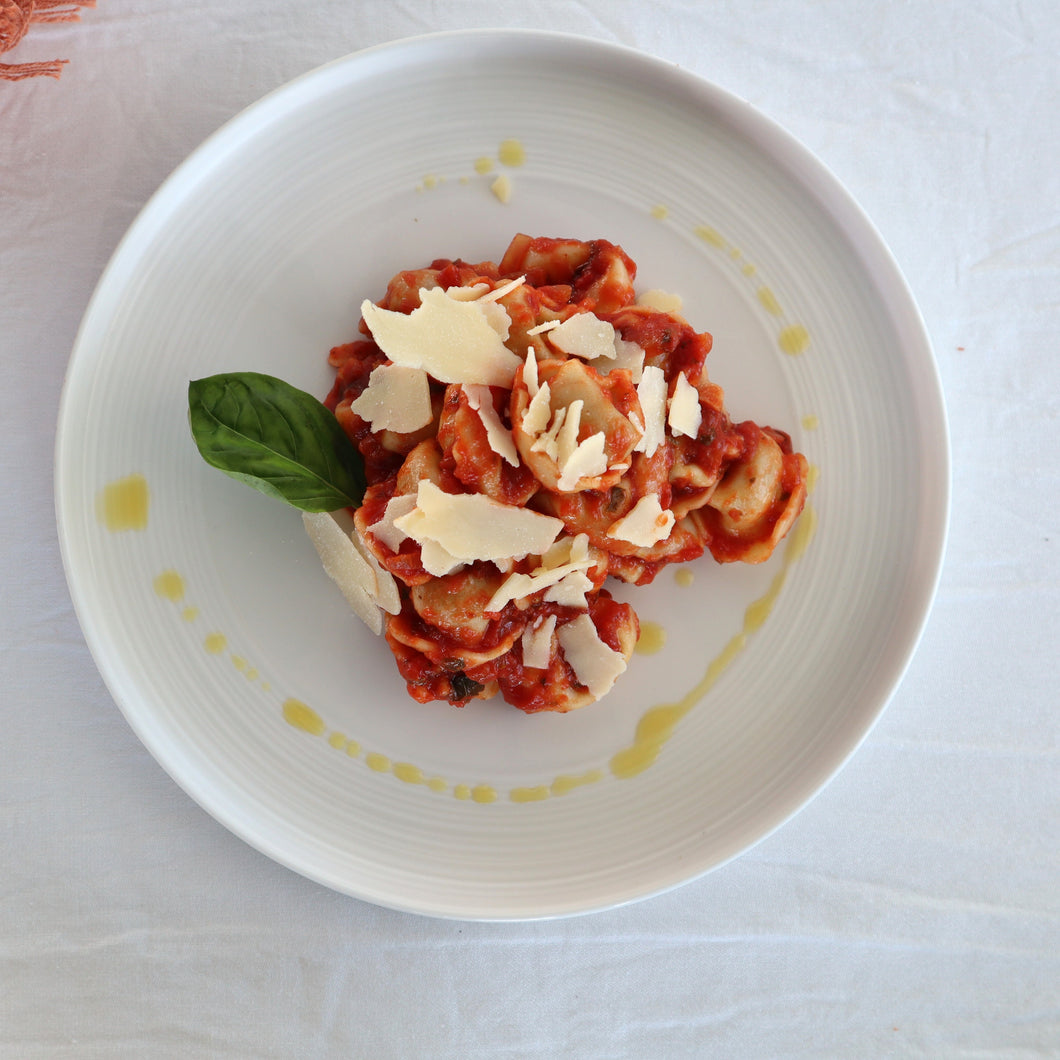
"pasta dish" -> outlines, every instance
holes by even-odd
[[[497,695],[526,712],[571,710],[601,698],[624,670],[640,634],[636,612],[607,591],[607,578],[645,586],[668,564],[688,562],[708,551],[718,563],[766,561],[798,516],[805,501],[807,464],[783,431],[728,417],[722,390],[704,370],[713,337],[693,329],[674,300],[654,291],[636,298],[634,261],[614,243],[516,236],[498,263],[442,259],[393,276],[381,301],[362,303],[361,337],[330,352],[337,379],[325,402],[363,457],[368,486],[349,530],[370,563],[385,636],[413,699],[456,704]]]

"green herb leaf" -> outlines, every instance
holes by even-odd
[[[268,495],[277,497],[306,512],[332,511],[360,504],[366,484],[361,456],[332,413],[318,399],[277,378],[253,372],[219,374],[188,383],[189,417],[192,434],[201,455],[210,465]]]

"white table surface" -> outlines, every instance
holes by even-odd
[[[61,78],[0,82],[0,475],[0,720],[0,1056],[7,1057],[1013,1057],[1060,1056],[1060,802],[1057,681],[1060,638],[1060,23],[1053,0],[880,3],[758,2],[429,2],[229,0],[222,4],[103,0],[78,23],[37,25],[6,62],[69,58]],[[835,780],[789,824],[733,863],[663,896],[588,917],[523,924],[461,924],[390,912],[329,891],[267,860],[220,827],[171,782],[139,743],[105,689],[82,639],[61,571],[52,504],[52,450],[60,384],[81,314],[118,239],[165,176],[212,131],[267,91],[332,58],[388,40],[440,29],[501,25],[556,28],[635,46],[704,75],[780,121],[833,169],[872,217],[901,264],[926,318],[947,398],[954,460],[951,536],[937,601],[908,674],[864,745]]]

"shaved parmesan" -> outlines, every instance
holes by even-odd
[[[683,302],[680,296],[660,289],[651,289],[640,294],[636,299],[636,304],[667,313],[680,313],[683,307]]]
[[[504,297],[525,283],[525,276],[520,276],[497,288],[482,296],[482,301],[487,302],[496,301]]]
[[[574,571],[566,575],[545,593],[544,601],[576,609],[586,610],[587,606],[586,594],[594,588],[592,580],[583,571]]]
[[[526,333],[528,336],[532,336],[544,333],[559,327],[561,322],[558,320],[549,320],[541,323],[528,330]]]
[[[587,571],[595,564],[589,552],[587,535],[581,534],[574,538],[561,538],[543,555],[541,564],[529,574],[518,572],[511,574],[500,586],[485,607],[486,612],[500,612],[508,602],[522,600],[542,590],[547,590],[561,582],[572,574]]]
[[[436,577],[441,577],[459,570],[465,565],[463,561],[454,556],[439,543],[433,540],[428,539],[421,542],[421,562],[425,570],[430,574]]]
[[[395,519],[408,514],[416,507],[416,497],[412,494],[399,494],[391,498],[387,504],[382,519],[368,527],[368,531],[382,544],[393,552],[399,551],[401,543],[408,535],[398,529],[394,524]]]
[[[419,481],[415,510],[395,520],[394,525],[418,542],[423,550],[429,542],[458,562],[489,561],[505,561],[530,554],[538,555],[546,551],[563,527],[561,520],[524,508],[504,504],[482,494],[447,494],[428,479]],[[437,557],[439,567],[444,559],[431,549],[432,557]]]
[[[702,421],[702,414],[698,390],[688,382],[684,372],[680,372],[677,377],[674,394],[669,403],[668,423],[674,435],[684,435],[695,439]]]
[[[424,369],[394,364],[377,366],[370,374],[368,386],[351,404],[352,411],[371,424],[372,431],[388,430],[400,433],[410,433],[426,426],[433,418],[428,377]]]
[[[531,446],[531,451],[537,451],[545,453],[549,458],[558,463],[559,450],[557,441],[557,437],[562,429],[568,410],[563,406],[555,412],[548,430],[538,436]],[[543,392],[547,384],[543,384],[541,389]]]
[[[526,627],[521,638],[523,666],[535,669],[546,669],[551,659],[552,639],[556,624],[556,615],[552,614],[544,618],[538,618],[533,624]]]
[[[535,397],[539,388],[539,383],[538,364],[535,350],[532,344],[527,347],[527,355],[524,363],[522,379],[528,393],[531,398]]]
[[[644,366],[641,380],[637,387],[638,398],[645,418],[643,435],[634,447],[634,451],[643,452],[650,458],[665,439],[667,386],[665,376],[661,368],[653,366]]]
[[[511,180],[506,174],[502,174],[493,181],[490,186],[490,190],[500,202],[506,204],[510,201],[512,193],[512,184]]]
[[[383,627],[382,611],[375,599],[378,591],[375,571],[354,544],[349,533],[342,528],[331,513],[302,513],[304,527],[319,556],[325,572],[338,586],[350,607],[375,635],[380,635]]]
[[[628,542],[639,547],[647,548],[669,537],[675,522],[674,513],[668,509],[663,509],[656,495],[652,494],[642,497],[628,514],[614,523],[607,529],[607,536]]]
[[[566,406],[566,414],[556,438],[557,446],[556,462],[563,468],[578,447],[578,434],[584,401],[577,398]]]
[[[578,681],[598,700],[610,690],[618,676],[626,669],[626,661],[622,654],[614,651],[601,640],[593,623],[588,614],[584,614],[558,627],[557,634],[566,660],[573,669]]]
[[[574,491],[577,487],[578,482],[584,478],[594,478],[607,472],[607,455],[605,451],[606,438],[603,432],[597,432],[582,440],[561,466],[561,474],[556,487],[561,491]]]
[[[534,395],[523,416],[521,423],[521,428],[523,432],[532,437],[538,435],[547,428],[551,417],[550,397],[551,397],[549,384],[545,381]]]
[[[350,537],[355,547],[372,569],[375,575],[375,591],[372,598],[387,613],[395,615],[401,611],[401,600],[396,580],[389,570],[382,565],[368,546],[350,517]]]
[[[451,298],[440,288],[420,288],[421,305],[408,314],[383,309],[367,300],[362,303],[361,312],[376,344],[394,364],[423,369],[440,382],[494,385],[511,388],[515,372],[523,361],[507,349],[485,310],[486,305],[506,314],[502,306],[491,303],[482,304],[481,300],[463,301]]]
[[[591,362],[593,367],[598,371],[604,374],[613,369],[625,369],[630,371],[632,382],[637,385],[641,380],[646,353],[640,345],[635,342],[625,340],[616,334],[614,359],[609,362],[602,359]]]
[[[599,358],[611,359],[615,357],[615,331],[613,325],[606,321],[601,320],[591,313],[575,313],[548,333],[548,340],[553,347],[564,353],[588,360]]]
[[[477,299],[490,290],[488,283],[482,281],[470,286],[452,287],[446,288],[446,293],[447,297],[460,301],[472,301]]]
[[[467,398],[469,407],[477,411],[486,431],[488,443],[493,452],[499,455],[512,466],[519,467],[519,455],[510,431],[502,422],[493,402],[492,391],[486,386],[465,384],[462,388]]]

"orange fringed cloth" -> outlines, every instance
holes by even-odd
[[[70,22],[79,20],[81,7],[95,7],[95,0],[0,0],[0,54],[11,50],[22,40],[33,22]],[[11,64],[0,63],[0,80],[16,80],[37,76],[60,77],[65,60],[52,61]]]

